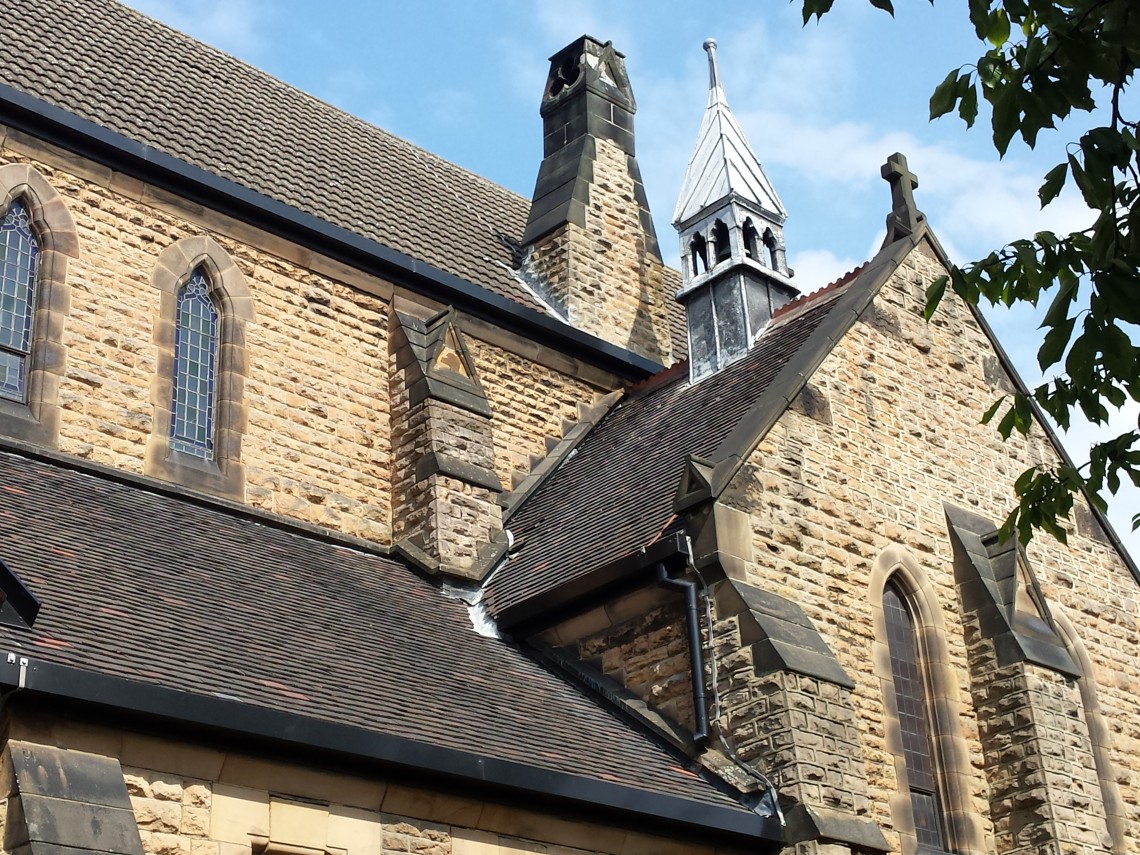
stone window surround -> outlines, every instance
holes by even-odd
[[[26,401],[22,403],[0,398],[0,434],[44,447],[55,448],[58,443],[59,418],[58,389],[66,371],[67,349],[63,342],[63,328],[70,311],[71,291],[66,279],[68,259],[79,257],[79,243],[76,227],[64,200],[39,171],[29,164],[13,163],[0,167],[0,211],[6,211],[13,201],[20,199],[26,204],[40,249],[37,264],[35,301],[31,351],[26,378]]]
[[[890,798],[891,812],[903,855],[930,852],[918,847],[914,828],[887,636],[886,621],[882,605],[883,594],[888,581],[894,581],[906,595],[913,617],[921,662],[926,678],[937,779],[939,784],[946,842],[949,851],[969,855],[987,853],[981,818],[972,808],[970,792],[975,782],[965,741],[960,732],[961,694],[957,678],[951,662],[938,595],[925,571],[905,548],[895,545],[884,550],[875,561],[870,580],[870,599],[875,640],[872,644],[873,671],[879,681],[883,705],[886,748],[893,754],[897,788]]]
[[[152,424],[145,455],[144,473],[195,490],[243,502],[245,481],[240,444],[248,422],[243,393],[249,365],[246,347],[246,326],[254,321],[253,304],[244,277],[230,256],[213,238],[203,235],[180,239],[163,250],[156,262],[150,282],[160,292],[159,305],[153,328],[153,339],[157,354],[157,367],[151,384]],[[178,291],[199,267],[205,270],[220,317],[215,412],[215,442],[213,459],[207,460],[170,449],[170,438]]]

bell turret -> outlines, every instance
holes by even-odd
[[[698,379],[743,356],[776,309],[799,294],[790,281],[793,274],[787,265],[783,233],[787,213],[727,104],[717,61],[715,39],[703,43],[709,59],[709,94],[707,107],[674,214],[674,225],[680,237],[683,284],[677,296],[687,309],[691,378]]]

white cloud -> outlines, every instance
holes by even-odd
[[[261,52],[265,44],[263,35],[265,22],[272,16],[271,7],[260,0],[124,0],[128,5],[149,16],[163,21],[172,27],[225,51],[248,58]]]
[[[840,258],[830,251],[818,249],[794,252],[788,261],[795,272],[794,283],[805,294],[813,292],[835,281],[861,264],[864,260],[858,260],[848,257]]]

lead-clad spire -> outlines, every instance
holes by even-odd
[[[709,92],[706,109],[673,218],[681,241],[683,284],[677,297],[687,306],[691,378],[698,379],[743,356],[771,317],[774,310],[799,293],[789,281],[793,272],[787,268],[783,235],[786,212],[728,105],[718,65],[715,39],[704,42],[709,64]]]
[[[777,194],[761,168],[727,102],[718,67],[715,39],[707,39],[704,44],[709,63],[709,93],[707,107],[697,138],[697,143],[690,160],[674,215],[674,225],[679,226],[732,194],[755,204],[781,221],[786,217],[786,212]]]

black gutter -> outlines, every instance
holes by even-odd
[[[707,744],[709,737],[709,726],[706,695],[704,683],[704,658],[696,591],[697,583],[691,580],[670,577],[669,572],[663,562],[656,567],[658,586],[684,592],[686,602],[689,651],[692,674],[694,713],[696,721],[696,727],[693,734],[693,742],[699,747]]]
[[[739,841],[783,841],[783,834],[776,819],[758,815],[742,806],[718,806],[501,759],[258,706],[231,699],[189,693],[34,659],[15,653],[0,655],[0,685],[43,698],[91,705],[120,717],[140,715],[178,725],[202,728],[248,745],[251,740],[271,743],[281,751],[316,751],[384,767],[386,774],[428,775],[469,788],[475,784],[505,794],[550,802],[596,815],[600,811],[615,813],[651,827],[685,828],[718,838]]]
[[[661,365],[571,327],[547,315],[362,236],[131,139],[0,82],[0,110],[4,124],[115,170],[281,237],[367,273],[378,276],[572,356],[627,380],[638,381],[661,370]]]

